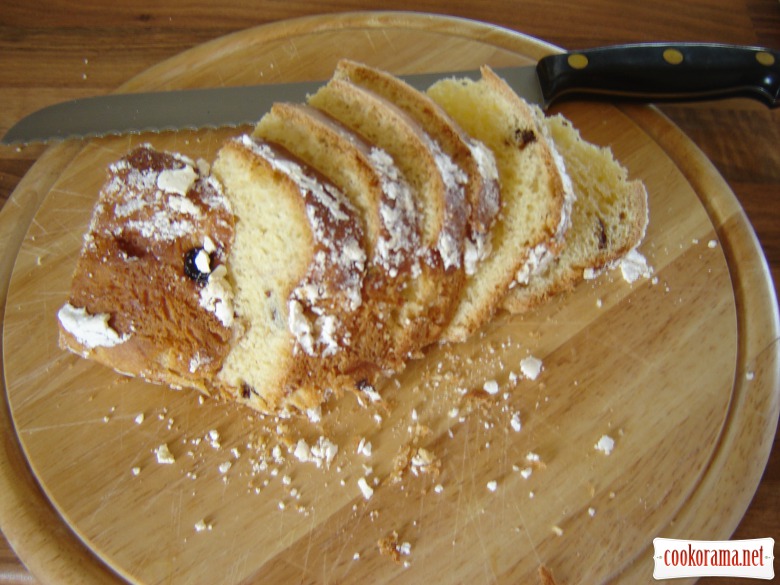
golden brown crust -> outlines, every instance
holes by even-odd
[[[230,329],[216,314],[201,305],[205,282],[194,279],[186,273],[187,256],[210,240],[208,257],[211,270],[224,263],[229,254],[233,235],[233,216],[225,202],[219,186],[201,173],[194,162],[179,155],[157,152],[143,145],[110,166],[107,180],[100,193],[73,277],[69,302],[71,307],[86,310],[87,316],[108,315],[108,327],[127,340],[112,346],[92,346],[81,341],[60,322],[60,342],[62,346],[131,375],[141,376],[152,381],[207,388],[203,381],[216,373],[228,348]],[[188,336],[180,335],[180,323],[188,323]]]

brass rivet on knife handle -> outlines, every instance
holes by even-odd
[[[575,53],[568,55],[567,62],[572,68],[580,70],[586,68],[588,65],[588,59],[584,54]]]
[[[684,59],[683,53],[676,49],[671,48],[664,50],[663,55],[664,60],[668,63],[673,65],[677,65],[681,63]]]
[[[758,51],[755,56],[756,60],[762,65],[766,66],[770,66],[774,65],[775,61],[775,57],[771,53],[764,51]]]

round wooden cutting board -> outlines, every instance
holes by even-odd
[[[570,103],[557,106],[592,142],[608,146],[649,192],[650,226],[641,250],[654,270],[653,277],[629,284],[614,270],[524,316],[500,315],[464,345],[435,348],[382,388],[384,403],[363,405],[350,395],[327,406],[320,421],[261,418],[241,408],[133,380],[57,349],[56,311],[66,300],[82,237],[108,164],[142,142],[209,160],[232,130],[169,133],[64,143],[49,149],[25,177],[0,216],[6,296],[2,344],[5,392],[0,508],[3,530],[25,563],[44,583],[305,583],[466,582],[534,583],[539,566],[549,566],[560,583],[649,582],[653,569],[653,537],[727,539],[745,511],[766,463],[778,415],[778,317],[770,278],[754,234],[729,188],[693,144],[652,107]],[[152,68],[120,88],[129,91],[328,78],[340,57],[356,58],[396,73],[418,72],[531,63],[556,48],[519,34],[474,22],[415,14],[372,13],[301,19],[248,30],[205,44]],[[330,466],[298,461],[294,453],[299,438],[314,446],[324,436],[339,448]],[[531,354],[544,362],[535,381],[521,376],[520,361]],[[160,464],[154,450],[166,444],[176,461]],[[615,440],[609,455],[594,447],[605,434]],[[498,382],[497,395],[481,392],[486,381]],[[372,491],[370,499],[358,484],[363,478]]]

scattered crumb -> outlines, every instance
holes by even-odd
[[[143,423],[145,417],[143,413],[139,413],[135,418],[134,420],[135,424],[139,425]]]
[[[170,451],[167,444],[162,444],[153,450],[157,459],[158,464],[173,464],[176,460]]]
[[[374,491],[372,487],[368,483],[365,477],[361,477],[357,482],[363,496],[368,501],[373,495]]]
[[[646,258],[635,249],[629,252],[619,263],[622,275],[625,281],[629,283],[633,283],[640,278],[650,278],[652,274],[653,270],[647,263]]]
[[[562,536],[563,534],[563,529],[560,527],[556,525],[553,525],[551,528],[552,532],[558,536]]]
[[[131,469],[131,472],[133,476],[137,476],[140,474],[141,470],[141,468],[137,466],[136,466]]]
[[[717,247],[717,241],[713,239],[708,242],[708,248],[713,249],[716,247]]]
[[[362,455],[369,458],[372,454],[372,444],[364,438],[361,438],[357,448],[357,454]]]
[[[520,432],[522,428],[522,425],[519,413],[514,413],[510,421],[510,425],[515,432]]]
[[[595,508],[591,507],[588,508],[588,513],[590,517],[594,517],[596,515],[596,511]]]
[[[542,360],[539,359],[533,356],[529,356],[520,361],[520,365],[521,371],[524,376],[529,379],[534,380],[537,378],[541,371],[543,366]]]
[[[499,387],[498,383],[494,380],[489,380],[484,383],[483,388],[484,391],[491,395],[496,395],[499,391]]]
[[[745,376],[746,378],[746,380],[751,381],[754,379],[754,372],[752,371],[748,371]]]
[[[304,439],[300,439],[293,450],[293,454],[300,462],[313,462],[319,468],[324,466],[328,468],[338,452],[338,446],[324,436],[320,436],[316,444],[310,447]]]
[[[195,523],[194,527],[195,531],[199,533],[202,532],[206,531],[210,531],[212,530],[212,526],[210,523],[206,523],[204,519],[202,519]]]
[[[495,492],[498,486],[497,481],[493,480],[488,482],[486,486],[489,491],[491,492]]]
[[[599,440],[594,446],[595,449],[602,452],[606,455],[610,455],[615,445],[615,441],[611,437],[607,435],[603,435]]]
[[[392,559],[397,563],[401,563],[401,557],[411,555],[412,546],[409,542],[399,542],[399,536],[397,531],[393,530],[392,532],[383,538],[377,541],[378,548],[381,555],[390,557]]]

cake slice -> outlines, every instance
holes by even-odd
[[[463,298],[443,336],[445,341],[462,341],[493,316],[513,283],[526,282],[534,275],[540,273],[561,248],[570,222],[569,217],[574,196],[568,186],[564,166],[549,140],[533,109],[488,67],[482,67],[480,80],[460,79],[443,79],[429,88],[428,93],[467,133],[487,146],[495,155],[498,167],[502,209],[492,229],[492,251],[488,258],[478,266],[476,274],[466,284]]]
[[[406,289],[403,309],[399,318],[415,329],[423,346],[438,340],[441,332],[451,319],[465,279],[463,264],[463,246],[467,214],[463,184],[465,177],[451,159],[438,149],[431,139],[413,119],[390,101],[375,93],[340,79],[332,79],[309,98],[309,103],[338,120],[389,156],[411,186],[420,227],[419,270]]]
[[[330,182],[278,145],[245,135],[227,142],[220,150],[213,169],[237,218],[233,245],[227,264],[228,277],[233,284],[236,320],[235,337],[214,382],[237,400],[268,413],[290,405],[302,410],[316,409],[331,391],[338,392],[356,383],[350,372],[360,367],[359,337],[355,337],[359,319],[366,259],[362,223],[352,204]]]
[[[338,64],[333,77],[351,82],[376,93],[391,101],[415,120],[437,145],[465,174],[465,204],[469,207],[464,254],[464,267],[468,276],[474,274],[477,264],[490,253],[490,230],[500,208],[500,198],[497,167],[493,154],[485,145],[466,134],[448,114],[427,95],[387,72],[350,60],[341,60]],[[457,204],[458,200],[451,198],[449,204]],[[450,209],[449,215],[456,215]]]
[[[577,196],[571,216],[572,225],[567,234],[565,247],[559,256],[555,258],[544,273],[531,279],[527,284],[514,287],[503,301],[503,306],[511,312],[521,312],[541,303],[554,295],[572,288],[586,277],[609,267],[638,245],[644,237],[648,221],[647,194],[642,182],[629,180],[627,171],[614,157],[610,149],[598,147],[583,140],[578,130],[561,115],[546,118],[545,123],[553,140],[564,159]]]
[[[324,112],[303,104],[278,103],[260,120],[254,132],[255,136],[281,144],[302,160],[329,178],[350,200],[360,212],[365,224],[367,262],[361,310],[367,315],[361,320],[368,328],[355,333],[362,338],[360,346],[368,363],[374,364],[377,370],[397,370],[403,367],[407,355],[419,349],[421,343],[416,330],[408,319],[403,318],[405,289],[410,286],[414,274],[419,270],[417,252],[419,245],[417,218],[411,189],[387,153],[369,143]]]
[[[225,262],[233,244],[234,218],[220,185],[208,174],[208,166],[178,154],[159,152],[144,144],[109,166],[107,179],[99,194],[73,277],[68,301],[58,312],[60,346],[130,375],[176,386],[191,386],[210,393],[208,380],[216,374],[227,352],[233,324],[232,288],[225,278]],[[187,335],[181,335],[181,323],[187,323]]]

